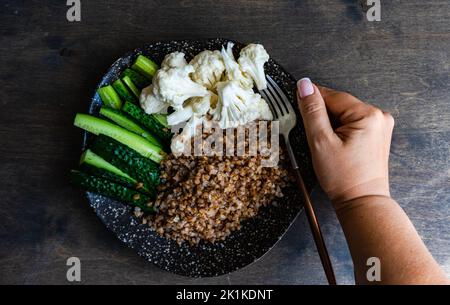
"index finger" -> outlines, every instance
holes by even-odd
[[[325,102],[325,104],[330,113],[336,117],[344,124],[347,122],[356,120],[363,117],[367,110],[369,106],[357,98],[350,94],[345,92],[339,91],[334,90],[323,86],[317,86]]]

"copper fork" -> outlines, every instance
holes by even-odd
[[[271,77],[267,75],[267,89],[261,90],[259,92],[264,99],[268,102],[275,120],[279,121],[279,130],[284,139],[293,170],[295,172],[296,180],[305,201],[305,208],[307,217],[322,264],[324,270],[329,284],[332,285],[336,285],[336,281],[332,265],[316,215],[314,211],[310,197],[306,187],[290,143],[289,134],[296,124],[297,119],[292,105],[286,95]]]

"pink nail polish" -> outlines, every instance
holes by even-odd
[[[297,82],[298,91],[301,98],[307,97],[308,96],[314,93],[314,88],[310,79],[306,77],[301,79]]]

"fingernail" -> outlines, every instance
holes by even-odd
[[[298,91],[300,95],[301,99],[302,98],[306,97],[314,93],[314,88],[310,79],[306,77],[301,79],[297,82]]]

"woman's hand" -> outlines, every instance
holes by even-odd
[[[394,122],[392,116],[373,106],[364,103],[348,93],[336,91],[323,87],[317,87],[307,78],[298,81],[299,105],[303,119],[312,156],[314,168],[320,185],[335,205],[335,208],[340,208],[338,204],[362,197],[376,195],[389,197],[388,161],[391,138]],[[338,121],[338,126],[333,130],[327,111]]]
[[[313,85],[309,79],[303,79],[298,82],[299,105],[303,119],[312,156],[314,168],[320,184],[332,201],[346,237],[355,268],[355,279],[357,283],[409,284],[449,284],[447,277],[426,248],[409,219],[398,204],[389,196],[388,161],[391,138],[394,122],[392,116],[374,107],[364,103],[349,94]],[[381,274],[379,279],[374,282],[367,276],[368,258],[378,258],[381,265]],[[333,128],[326,110],[339,122],[337,127]]]

